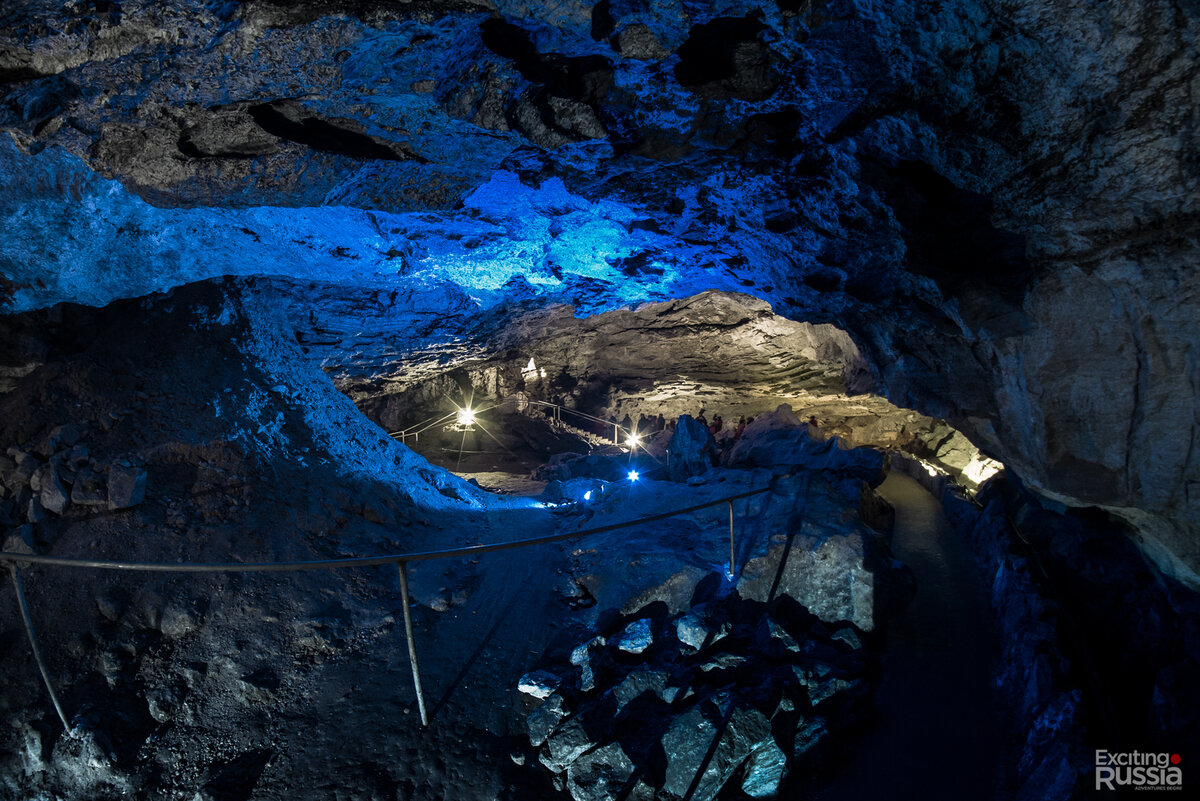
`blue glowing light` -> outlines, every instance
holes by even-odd
[[[627,476],[630,481],[636,481],[639,479],[639,475],[638,471],[634,470],[630,470],[627,475]]]
[[[583,498],[586,501],[590,500],[591,496],[591,490],[589,490],[584,493]]]

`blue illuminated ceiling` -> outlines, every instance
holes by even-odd
[[[392,0],[33,2],[0,10],[0,126],[12,139],[0,145],[0,304],[11,313],[69,300],[97,305],[219,275],[267,275],[308,283],[355,327],[362,298],[384,298],[402,325],[408,300],[423,310],[421,346],[460,338],[466,318],[500,319],[506,307],[570,303],[581,316],[633,303],[732,288],[763,298],[784,316],[848,330],[877,372],[880,390],[898,404],[950,419],[1034,484],[1068,500],[1113,508],[1198,566],[1200,450],[1188,448],[1178,422],[1199,420],[1193,366],[1200,345],[1195,143],[1198,25],[1193,7],[1142,0],[1095,8],[1064,0],[1003,4],[982,0],[923,3],[846,0],[773,2]]]
[[[10,81],[1,120],[17,144],[0,146],[0,167],[10,189],[0,206],[8,234],[0,249],[14,311],[69,300],[98,304],[220,274],[263,274],[382,287],[415,282],[452,282],[486,306],[501,296],[572,302],[581,313],[720,287],[755,292],[794,309],[836,311],[843,299],[811,290],[837,289],[865,261],[873,272],[904,255],[898,229],[872,189],[859,186],[854,140],[822,142],[896,68],[874,55],[889,33],[848,6],[803,13],[762,4],[603,3],[596,8],[521,3],[502,17],[465,4],[430,4],[408,12],[384,3],[354,5],[357,17],[334,6],[247,3],[74,6],[65,25],[53,15],[20,19],[0,42],[0,76]],[[871,255],[845,241],[846,222],[856,220],[876,246]],[[907,147],[915,135],[892,126],[887,137]],[[901,272],[879,282],[887,294]],[[893,141],[880,158],[897,158]]]

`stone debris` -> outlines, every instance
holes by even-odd
[[[141,504],[145,497],[147,475],[145,470],[127,465],[113,465],[108,472],[108,509],[113,510],[130,508]]]
[[[522,692],[530,695],[538,699],[544,699],[550,696],[562,683],[562,679],[551,673],[539,670],[528,673],[521,677],[518,684],[518,689]]]
[[[834,635],[803,607],[790,600],[773,607],[732,594],[702,602],[678,615],[638,615],[621,618],[572,651],[568,665],[553,665],[522,678],[519,689],[555,687],[527,717],[530,748],[537,761],[554,775],[565,776],[564,787],[575,801],[611,801],[635,793],[645,801],[677,801],[684,798],[712,801],[732,787],[753,798],[770,798],[780,790],[789,769],[809,758],[809,751],[861,722],[868,711],[866,649],[842,653],[851,634],[862,644],[862,634],[845,625]],[[647,647],[634,652],[625,647],[631,639]]]
[[[690,477],[701,476],[709,472],[718,461],[718,450],[714,439],[708,428],[689,415],[685,414],[679,417],[668,447],[669,465],[669,476],[672,481],[684,482]]]
[[[62,515],[66,510],[70,502],[69,492],[64,486],[59,476],[57,468],[51,463],[43,466],[35,476],[39,489],[39,499],[43,508],[57,515]]]
[[[611,644],[623,652],[634,654],[639,654],[645,651],[653,642],[650,619],[641,619],[633,622],[620,633],[611,639]]]

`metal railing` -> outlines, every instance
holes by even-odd
[[[555,403],[518,397],[510,397],[490,406],[475,411],[478,414],[511,405],[520,406],[535,406],[552,410],[552,418],[562,423],[562,414],[565,412],[578,418],[613,428],[613,444],[619,445],[622,432],[627,438],[632,434],[641,432],[623,429],[618,423]],[[453,420],[457,414],[457,410],[443,415],[428,418],[405,429],[388,433],[388,436],[406,443],[411,436],[415,442],[419,442],[419,434],[438,425]]]
[[[440,550],[335,559],[254,563],[170,563],[109,560],[27,554],[0,551],[0,561],[8,563],[20,611],[34,658],[51,701],[67,732],[72,729],[55,689],[40,649],[21,581],[19,566],[25,564],[107,570],[173,573],[228,573],[283,572],[395,565],[398,573],[409,658],[422,726],[428,726],[428,719],[418,661],[411,613],[407,569],[409,563],[461,557],[574,540],[594,535],[638,526],[724,504],[728,504],[730,557],[728,573],[731,578],[736,573],[734,501],[772,491],[775,485],[773,480],[768,486],[679,509],[583,530],[526,539]]]

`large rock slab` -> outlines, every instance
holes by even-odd
[[[818,523],[806,521],[788,545],[787,535],[776,535],[767,555],[749,561],[742,570],[736,589],[743,598],[763,602],[786,595],[794,598],[820,619],[827,622],[849,621],[864,631],[872,631],[876,624],[877,576],[872,553],[875,536],[864,530],[849,533],[826,529]]]
[[[587,753],[573,761],[567,770],[567,788],[574,801],[609,801],[618,797],[621,791],[633,775],[634,765],[618,743],[610,743]]]

